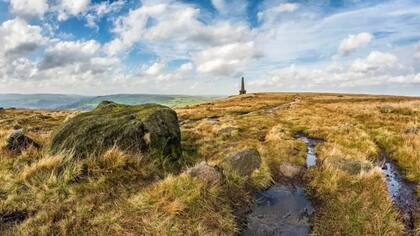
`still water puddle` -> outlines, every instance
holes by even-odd
[[[311,217],[315,211],[310,201],[306,195],[303,186],[299,185],[288,186],[282,185],[274,185],[266,190],[255,194],[255,199],[256,203],[248,217],[247,226],[242,235],[300,235],[309,235],[311,229],[311,225],[310,221]],[[313,139],[302,135],[298,135],[297,138],[303,140],[307,147],[307,153],[306,164],[308,168],[316,165],[316,159],[315,146],[324,141],[317,139]]]
[[[406,182],[402,177],[396,166],[394,162],[390,160],[384,151],[382,149],[381,154],[381,158],[384,164],[382,166],[382,172],[386,180],[389,193],[392,199],[394,204],[398,209],[402,217],[402,219],[406,227],[406,235],[414,235],[413,228],[414,230],[415,216],[416,210],[419,206],[416,195],[415,190],[415,184]]]

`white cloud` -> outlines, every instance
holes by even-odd
[[[350,88],[357,88],[363,90],[363,86],[380,86],[390,84],[420,84],[420,73],[406,69],[397,63],[398,59],[394,54],[372,51],[366,58],[360,59],[356,59],[347,63],[341,63],[335,62],[322,67],[300,66],[292,65],[290,66],[272,70],[266,73],[263,79],[250,82],[249,85],[254,86],[260,89],[279,89],[298,90],[317,91],[321,90],[336,91],[341,89],[346,90]]]
[[[182,64],[179,68],[178,70],[179,72],[184,73],[191,71],[193,68],[193,64],[189,62],[189,63]]]
[[[109,14],[118,12],[124,5],[124,0],[119,0],[117,1],[109,2],[109,1],[96,4],[95,4],[89,8],[88,14],[86,14],[86,18],[87,26],[91,28],[98,28],[97,23],[98,20],[105,16]]]
[[[16,19],[9,20],[2,23],[0,27],[0,53],[4,56],[18,57],[34,51],[42,45],[46,40],[41,34],[42,29],[38,26],[29,25],[26,21],[20,18],[14,18]]]
[[[63,67],[72,64],[76,64],[85,62],[90,60],[94,56],[99,52],[100,46],[96,41],[92,40],[88,41],[71,41],[59,42],[46,50],[39,65],[40,70],[45,70],[54,68],[59,67]]]
[[[57,6],[55,6],[56,10],[58,13],[58,20],[62,21],[66,20],[71,16],[76,16],[86,11],[90,2],[90,0],[60,0]]]
[[[244,15],[246,13],[247,5],[247,1],[241,0],[211,0],[211,1],[213,5],[216,9],[222,16],[226,16],[228,17]]]
[[[107,51],[112,55],[128,49],[140,41],[145,47],[149,47],[161,56],[167,57],[169,55],[161,55],[161,53],[183,54],[184,56],[191,51],[203,49],[208,46],[220,45],[228,43],[246,41],[250,39],[251,32],[249,28],[246,24],[238,23],[232,23],[228,21],[214,22],[207,24],[203,23],[199,18],[200,10],[190,5],[183,4],[178,2],[170,2],[172,3],[145,4],[138,8],[129,12],[127,16],[118,18],[115,25],[114,31],[117,37],[106,45]]]
[[[280,3],[282,4],[277,4],[279,5],[269,7],[264,10],[257,13],[257,16],[259,21],[275,21],[276,17],[280,14],[289,12],[293,12],[297,10],[298,9],[300,5],[296,3]]]
[[[164,81],[177,80],[183,77],[189,73],[193,71],[193,67],[192,63],[188,62],[181,65],[176,69],[171,72],[164,72],[164,68],[165,69],[167,65],[165,61],[163,60],[158,60],[151,65],[149,66],[142,66],[140,72],[140,76],[157,81]]]
[[[376,71],[380,69],[386,68],[390,68],[397,65],[397,60],[396,56],[390,53],[385,53],[376,51],[372,51],[365,59],[356,59],[351,65],[351,69],[356,72],[363,72]]]
[[[415,52],[414,56],[415,58],[420,60],[420,43],[416,44],[415,48]]]
[[[42,16],[48,9],[48,4],[47,0],[10,0],[10,3],[11,11],[19,15],[32,16]]]
[[[244,68],[242,67],[251,60],[260,56],[257,51],[253,42],[247,42],[245,43],[234,43],[228,44],[221,46],[213,47],[202,51],[198,53],[194,56],[194,62],[197,66],[197,71],[201,73],[226,76],[230,75]]]
[[[365,32],[354,35],[351,34],[345,39],[341,42],[338,48],[338,53],[341,55],[346,55],[352,51],[367,44],[373,39],[373,35],[369,33]]]
[[[143,67],[142,71],[144,72],[142,74],[151,76],[155,76],[160,74],[164,68],[165,68],[166,64],[163,60],[153,63],[151,66],[147,67]]]

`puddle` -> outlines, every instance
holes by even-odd
[[[275,185],[264,191],[255,194],[256,204],[252,210],[252,212],[248,217],[247,229],[241,234],[245,236],[256,235],[309,235],[311,227],[310,220],[310,216],[314,213],[314,209],[311,204],[310,200],[306,196],[303,187],[290,187]]]
[[[387,154],[381,149],[382,168],[382,172],[386,179],[388,190],[394,204],[399,210],[406,228],[407,235],[413,235],[414,226],[415,220],[416,209],[418,208],[418,204],[415,189],[416,188],[415,184],[406,182],[402,177],[397,168],[394,162],[388,158]]]
[[[255,199],[256,203],[248,217],[247,226],[241,235],[247,236],[250,235],[310,235],[311,225],[310,221],[311,217],[315,211],[310,201],[304,191],[304,187],[300,185],[291,186],[279,185],[275,185],[266,190],[255,194]],[[299,133],[296,138],[303,140],[307,147],[307,168],[316,165],[316,159],[315,146],[323,141],[319,139],[315,139],[309,138]]]
[[[303,140],[306,145],[307,149],[306,165],[308,168],[316,165],[316,159],[315,146],[318,144],[323,143],[323,140],[320,139],[310,138],[302,134],[298,134],[296,137],[301,140]]]

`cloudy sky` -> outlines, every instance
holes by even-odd
[[[327,91],[342,92],[420,95],[420,2],[416,0],[302,0],[295,1],[269,0],[119,0],[110,1],[90,0],[0,0],[0,93],[67,93],[93,95],[117,93],[142,93],[224,95],[238,93],[240,76],[245,76],[249,91]]]

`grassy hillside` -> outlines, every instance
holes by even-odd
[[[308,170],[300,181],[304,183],[316,207],[313,229],[313,235],[402,235],[404,229],[402,218],[392,203],[381,169],[375,166],[379,158],[380,148],[384,149],[397,164],[407,181],[413,182],[417,187],[417,195],[420,199],[420,126],[418,122],[420,115],[420,98],[357,95],[295,93],[267,93],[238,96],[176,109],[181,124],[183,151],[183,160],[173,164],[125,153],[115,147],[98,157],[81,160],[74,160],[62,155],[50,155],[44,150],[30,149],[20,154],[9,153],[3,149],[0,153],[0,231],[2,235],[167,235],[233,235],[239,232],[246,207],[253,201],[252,193],[269,185],[274,181],[279,182],[289,181],[281,175],[279,168],[282,163],[290,162],[304,167],[306,147],[302,141],[295,138],[295,134],[301,132],[315,138],[322,138],[325,142],[316,146],[319,162],[317,166]],[[248,180],[235,175],[227,175],[226,180],[220,183],[210,185],[183,173],[185,169],[202,161],[214,166],[243,147],[256,147],[262,155],[263,164]],[[2,147],[6,136],[13,128],[25,128],[31,137],[48,146],[53,131],[73,112],[46,112],[22,110],[7,110],[0,113],[0,142]],[[414,231],[420,234],[420,222],[418,216]],[[361,170],[356,168],[362,164],[371,167]]]
[[[94,108],[102,101],[106,100],[124,104],[133,105],[148,103],[156,103],[172,107],[179,107],[188,105],[195,104],[206,101],[209,101],[213,97],[197,96],[168,95],[161,95],[123,94],[119,94],[115,95],[111,95],[85,98],[75,103],[69,104],[59,108],[65,109],[80,110],[90,110]]]
[[[167,95],[139,94],[121,94],[101,96],[85,96],[73,95],[51,94],[0,94],[0,107],[14,107],[18,108],[41,109],[75,110],[90,110],[94,108],[102,101],[107,100],[125,104],[135,105],[147,103],[156,103],[172,107],[177,107],[195,104],[213,99],[215,97],[197,96]]]

